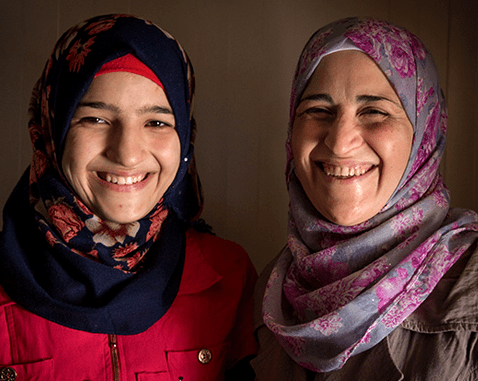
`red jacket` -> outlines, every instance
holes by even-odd
[[[0,288],[0,380],[3,375],[16,374],[16,381],[31,380],[91,381],[116,380],[157,381],[161,380],[180,381],[223,380],[225,370],[233,366],[238,360],[256,353],[256,344],[253,336],[252,321],[252,292],[257,275],[245,251],[234,243],[209,235],[199,233],[191,229],[187,233],[186,259],[179,292],[170,309],[159,321],[143,333],[127,336],[95,334],[67,328],[30,313],[15,303]]]

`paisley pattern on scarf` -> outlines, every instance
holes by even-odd
[[[152,325],[168,310],[178,290],[184,261],[186,229],[197,222],[202,206],[202,195],[194,158],[195,122],[192,113],[194,89],[194,72],[186,53],[172,36],[151,22],[131,15],[105,15],[92,18],[72,27],[61,36],[47,62],[41,77],[34,88],[29,107],[29,128],[33,149],[32,162],[7,202],[4,212],[4,228],[0,235],[0,283],[12,299],[31,312],[62,325],[91,332],[133,334],[143,331]],[[63,149],[73,113],[98,71],[104,64],[131,53],[153,71],[163,86],[175,118],[176,129],[180,143],[180,165],[173,182],[153,209],[143,218],[128,224],[110,223],[93,214],[77,196],[66,180],[61,168]]]
[[[445,273],[478,238],[478,216],[473,211],[449,208],[449,195],[439,172],[439,165],[445,146],[446,122],[446,108],[432,57],[417,37],[403,29],[382,21],[371,19],[347,18],[326,26],[315,33],[305,46],[299,61],[292,89],[289,131],[286,147],[288,157],[286,173],[290,201],[288,229],[288,243],[275,265],[267,285],[263,303],[263,317],[266,324],[290,356],[302,367],[318,372],[325,372],[341,368],[350,356],[360,353],[376,345],[406,319],[428,296]],[[291,145],[291,130],[299,100],[321,58],[336,51],[351,49],[359,50],[365,53],[377,63],[396,91],[414,128],[414,138],[409,162],[399,185],[381,212],[369,220],[354,226],[338,226],[324,219],[307,198],[295,173]]]

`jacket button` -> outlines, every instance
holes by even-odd
[[[208,349],[201,349],[198,353],[198,360],[200,363],[205,364],[209,363],[212,359],[212,352]]]
[[[0,380],[8,380],[12,381],[16,379],[17,375],[16,371],[12,368],[10,367],[7,367],[0,369]]]

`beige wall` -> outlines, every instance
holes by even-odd
[[[386,19],[408,28],[422,39],[435,56],[444,90],[449,102],[449,137],[444,169],[445,180],[452,192],[453,205],[478,209],[478,69],[477,0],[217,0],[172,1],[136,0],[22,0],[0,0],[0,155],[2,162],[0,169],[0,204],[1,208],[30,159],[30,148],[26,125],[26,113],[30,92],[55,42],[62,32],[74,23],[96,14],[123,12],[149,18],[176,36],[188,52],[194,64],[197,80],[196,116],[199,128],[197,151],[200,172],[206,195],[205,217],[219,235],[243,244],[259,271],[285,244],[287,200],[284,178],[284,141],[287,124],[289,91],[295,64],[302,47],[313,32],[325,23],[347,16],[368,15]]]

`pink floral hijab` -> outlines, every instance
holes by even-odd
[[[405,30],[385,22],[372,19],[348,18],[329,24],[315,33],[305,46],[299,61],[292,89],[289,133],[286,145],[288,154],[286,174],[290,201],[287,245],[275,264],[268,282],[263,302],[263,317],[266,324],[290,356],[302,367],[318,372],[325,372],[341,368],[350,357],[373,347],[400,325],[428,296],[445,273],[478,238],[478,216],[473,211],[449,208],[449,195],[439,172],[439,165],[445,146],[446,122],[446,108],[432,57],[418,38]],[[414,127],[414,138],[410,159],[398,187],[380,213],[359,225],[347,227],[336,225],[324,219],[307,198],[295,173],[291,145],[291,128],[299,100],[321,58],[332,52],[351,49],[363,51],[378,64],[395,89]]]
[[[192,113],[194,86],[193,68],[183,48],[170,34],[151,22],[131,15],[114,14],[94,17],[72,27],[59,39],[31,97],[29,127],[33,150],[32,162],[10,197],[4,209],[4,227],[0,235],[0,284],[13,300],[31,312],[67,327],[95,333],[134,334],[144,331],[161,318],[171,305],[178,291],[184,263],[186,230],[195,224],[203,203],[194,162],[195,122]],[[171,185],[153,209],[142,219],[126,224],[119,224],[103,220],[86,207],[67,182],[61,168],[61,158],[72,115],[96,74],[104,65],[131,54],[148,68],[163,86],[174,114],[181,148],[179,169]]]

